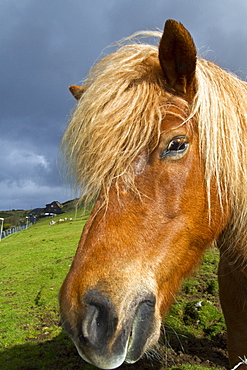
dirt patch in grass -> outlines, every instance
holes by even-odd
[[[180,366],[186,364],[194,365],[198,365],[209,368],[213,367],[221,369],[227,369],[229,365],[228,362],[226,347],[226,338],[225,334],[217,334],[214,338],[210,339],[204,338],[198,338],[192,335],[187,335],[187,339],[180,342],[175,340],[170,343],[172,349],[168,350],[167,357],[167,367]],[[164,349],[164,357],[165,353],[166,349]]]

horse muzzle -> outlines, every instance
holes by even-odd
[[[111,300],[100,292],[94,289],[88,292],[83,299],[83,307],[80,315],[77,314],[76,324],[69,324],[68,320],[64,320],[64,327],[71,337],[74,342],[81,357],[88,362],[102,369],[113,369],[119,367],[123,362],[132,363],[136,362],[150,346],[150,340],[156,342],[159,336],[159,324],[158,331],[155,316],[156,297],[152,294],[147,294],[144,298],[142,294],[141,300],[136,299],[124,313],[124,317],[118,317],[117,311]]]

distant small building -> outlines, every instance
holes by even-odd
[[[46,204],[46,206],[44,210],[43,211],[45,215],[50,215],[59,214],[63,213],[62,209],[63,205],[62,205],[58,202],[56,201],[54,201],[50,204]]]
[[[33,209],[33,210],[29,212],[29,216],[39,216],[43,214],[44,212],[44,208],[37,208]]]

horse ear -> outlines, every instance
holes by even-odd
[[[83,86],[71,85],[69,88],[70,91],[74,97],[78,100],[79,100],[85,91],[86,89],[87,88]]]
[[[159,61],[167,82],[178,94],[184,94],[188,93],[193,84],[194,80],[196,65],[196,47],[190,34],[181,23],[179,23],[173,20],[167,20],[165,24],[164,30],[159,47]]]

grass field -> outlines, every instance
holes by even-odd
[[[58,291],[68,271],[75,253],[80,235],[87,216],[79,213],[69,212],[65,216],[74,220],[58,223],[49,227],[50,219],[44,219],[28,229],[8,237],[0,242],[0,369],[15,370],[64,369],[75,369],[92,370],[96,368],[83,362],[79,357],[72,343],[59,325]],[[212,250],[206,254],[201,272],[196,275],[185,283],[175,305],[171,309],[165,325],[165,334],[159,345],[160,355],[150,361],[145,359],[132,366],[123,365],[119,369],[162,369],[166,368],[191,370],[202,369],[201,365],[213,368],[224,369],[227,360],[225,350],[220,348],[225,346],[224,332],[225,328],[220,310],[217,296],[218,288],[216,281],[216,272],[218,257],[216,251]],[[215,361],[211,355],[215,353]],[[213,344],[216,348],[214,353]]]

